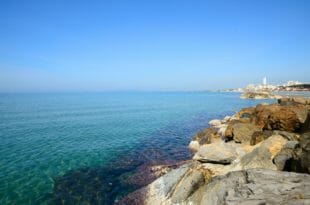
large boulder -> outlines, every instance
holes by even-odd
[[[171,200],[172,204],[180,203],[180,202],[184,201],[192,194],[201,186],[205,183],[205,173],[202,169],[198,169],[194,168],[195,169],[191,169],[187,172],[185,174],[175,187],[172,193],[171,194]]]
[[[273,135],[273,131],[265,130],[263,131],[255,131],[251,137],[250,144],[251,145],[255,145],[265,140],[271,136]]]
[[[251,139],[254,132],[258,131],[262,131],[260,130],[262,129],[254,124],[250,123],[237,123],[232,126],[233,131],[233,140],[238,143],[249,144],[250,144]]]
[[[244,108],[239,111],[236,115],[237,118],[244,119],[249,118],[249,119],[254,115],[255,111],[255,107],[247,107],[249,108]]]
[[[301,171],[300,158],[301,150],[298,141],[288,141],[280,152],[274,157],[273,161],[276,166],[277,166],[277,170],[282,171],[290,171],[299,172]]]
[[[237,124],[250,124],[251,119],[249,118],[237,118],[236,116],[236,119],[234,119],[228,122],[225,129],[225,134],[224,132],[223,138],[227,141],[233,140],[234,135],[233,131],[234,133],[234,126]]]
[[[218,135],[218,130],[214,128],[208,128],[204,130],[197,133],[192,140],[189,145],[189,148],[194,151],[197,151],[201,145],[208,144],[215,141],[215,140],[220,138],[219,133]]]
[[[292,132],[299,131],[304,123],[305,123],[308,115],[308,108],[307,110],[305,106],[282,106],[277,104],[274,104],[270,105],[258,105],[255,110],[255,116],[254,120],[255,124],[259,126],[265,130],[279,130]]]
[[[309,173],[310,175],[310,132],[306,133],[305,133],[300,136],[300,141],[289,141],[283,148],[275,157],[274,160],[273,160],[279,170],[290,171],[305,173]]]
[[[193,139],[195,141],[199,141],[197,142],[201,145],[206,144],[210,144],[212,141],[212,139],[219,138],[218,134],[217,129],[213,128],[208,128],[204,130],[200,132],[199,132],[195,135]]]
[[[247,154],[242,157],[241,158],[239,162],[234,164],[234,166],[233,170],[238,170],[256,168],[262,168],[274,170],[278,170],[276,166],[273,162],[273,158],[280,152],[287,141],[288,140],[279,135],[273,135],[263,142],[257,146],[254,150]]]
[[[194,156],[193,159],[204,163],[225,164],[229,164],[234,160],[241,154],[245,154],[246,153],[239,150],[242,150],[242,146],[233,142],[226,143],[223,141],[219,141],[219,142],[206,145],[200,147],[197,152]]]
[[[226,204],[228,205],[277,204],[310,204],[310,175],[287,172],[282,172],[269,170],[255,169],[250,170],[245,170],[227,173],[227,175],[214,177],[208,184],[206,184],[197,190],[184,204],[190,204],[203,205],[207,204],[218,205]]]

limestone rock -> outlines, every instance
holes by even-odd
[[[300,140],[300,145],[302,150],[300,158],[301,166],[303,172],[306,172],[310,174],[310,132],[308,132],[303,134],[302,133]]]
[[[233,139],[234,141],[239,143],[250,144],[250,143],[253,133],[257,131],[261,131],[261,128],[253,124],[249,123],[237,123],[233,125]]]
[[[261,127],[265,130],[279,130],[291,132],[298,131],[306,121],[308,113],[308,110],[303,106],[281,106],[277,104],[272,104],[274,105],[263,106],[265,105],[258,105],[255,110],[255,119],[254,117],[255,124]]]
[[[212,139],[220,137],[217,134],[217,129],[213,128],[208,128],[203,131],[198,133],[197,133],[193,139],[193,140],[198,141],[200,145],[206,144],[210,144],[212,140]]]
[[[219,126],[218,132],[217,132],[219,136],[223,139],[225,138],[225,134],[228,126],[225,124],[223,124],[220,128]]]
[[[230,204],[228,205],[271,204],[310,204],[310,175],[287,172],[283,172],[268,170],[253,169],[249,170],[246,170],[227,173],[227,175],[214,177],[211,182],[203,186],[194,193],[184,204],[191,204],[189,203],[200,205],[210,204],[215,205]]]
[[[310,99],[305,98],[301,97],[290,97],[288,98],[284,98],[278,99],[278,103],[283,106],[287,106],[302,105],[310,105]]]
[[[298,141],[300,137],[300,135],[295,133],[285,131],[275,130],[274,129],[273,134],[280,135],[287,139],[287,140],[294,141]]]
[[[204,184],[205,180],[203,172],[199,169],[190,169],[182,178],[177,184],[171,196],[171,200],[172,204],[179,203],[186,200],[191,194],[195,192],[198,188]]]
[[[245,169],[258,168],[262,168],[274,170],[278,170],[277,169],[276,165],[273,164],[273,158],[280,152],[287,141],[286,139],[279,135],[273,135],[263,142],[251,152],[241,157],[240,162],[236,163],[234,169],[237,170]]]
[[[275,165],[276,165],[278,170],[289,171],[299,172],[304,173],[310,173],[310,133],[305,133],[300,136],[300,141],[290,141],[286,143],[286,144],[280,152],[275,156],[274,160],[273,160]]]
[[[301,169],[299,158],[300,152],[302,150],[298,149],[299,145],[299,142],[297,141],[290,141],[288,142],[287,142],[281,151],[274,157],[273,161],[276,166],[277,166],[277,170],[282,171],[300,171]]]
[[[264,140],[270,137],[273,133],[274,132],[266,130],[264,131],[255,131],[251,137],[250,144],[251,145],[255,145]]]
[[[244,108],[239,111],[236,115],[236,117],[241,118],[251,118],[255,112],[255,107],[247,107],[249,108]]]
[[[234,160],[240,155],[244,155],[245,153],[242,149],[241,145],[239,145],[233,142],[227,143],[223,141],[218,141],[220,142],[210,144],[208,145],[201,146],[197,152],[194,156],[193,159],[204,163],[225,164],[229,164]]]
[[[200,147],[201,146],[198,141],[194,140],[190,141],[190,143],[188,147],[189,147],[189,149],[193,151],[197,151]]]
[[[230,116],[226,116],[222,119],[224,120],[221,120],[221,123],[226,123],[230,121],[232,117]]]
[[[221,120],[215,119],[213,121],[212,119],[209,123],[210,126],[213,127],[217,127],[221,125],[222,124]]]

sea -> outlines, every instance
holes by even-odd
[[[7,93],[0,94],[0,204],[26,205],[31,204],[112,204],[127,194],[139,188],[137,184],[127,183],[126,179],[145,164],[155,164],[170,163],[188,159],[193,155],[188,148],[189,141],[198,131],[208,127],[208,122],[213,119],[220,119],[228,115],[232,115],[242,108],[252,106],[263,102],[272,103],[276,100],[250,100],[240,99],[240,93],[204,92],[103,92],[101,93]]]

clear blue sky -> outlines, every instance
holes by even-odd
[[[149,0],[141,1],[129,0],[123,1],[113,0],[109,1],[47,0],[0,0],[0,92],[57,91],[93,91],[116,90],[196,90],[217,89],[244,86],[249,83],[259,83],[265,75],[270,82],[277,83],[289,80],[310,81],[310,0],[281,0],[277,1],[263,0],[230,0],[224,1],[174,0]]]

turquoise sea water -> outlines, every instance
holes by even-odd
[[[208,126],[208,121],[215,118],[221,118],[226,115],[230,115],[244,107],[255,105],[263,101],[241,100],[238,93],[190,92],[117,92],[106,93],[36,94],[0,94],[0,204],[76,204],[77,202],[71,200],[73,195],[80,200],[92,204],[110,204],[123,188],[114,183],[116,174],[120,174],[129,170],[123,169],[116,169],[122,161],[127,165],[139,159],[140,164],[149,161],[178,160],[187,159],[190,155],[187,146],[191,138],[198,130]],[[109,183],[112,188],[106,189],[105,181],[110,177],[114,184]],[[102,179],[103,183],[91,184],[97,178]],[[98,199],[87,193],[97,193]],[[113,171],[106,171],[106,167],[112,168]],[[75,187],[75,191],[70,191],[69,187]],[[114,194],[105,195],[107,191]],[[99,198],[105,196],[108,200]]]

